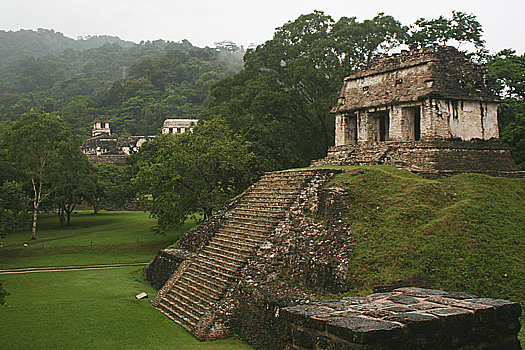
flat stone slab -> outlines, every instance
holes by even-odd
[[[520,328],[518,320],[522,310],[520,304],[506,300],[482,298],[466,293],[450,293],[437,290],[417,288],[399,288],[392,292],[372,294],[366,297],[347,297],[340,300],[331,300],[284,308],[280,313],[281,319],[296,331],[290,349],[299,349],[322,348],[323,344],[314,342],[351,344],[364,349],[393,349],[399,348],[431,349],[437,346],[452,349],[460,348],[468,344],[474,349],[485,346],[501,343],[511,349],[519,349],[516,335]],[[504,334],[503,340],[496,338]]]

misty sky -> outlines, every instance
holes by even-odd
[[[193,44],[200,47],[209,46],[224,40],[230,40],[240,45],[260,44],[272,38],[275,29],[288,21],[318,9],[338,20],[342,16],[355,16],[359,21],[372,18],[380,12],[391,15],[404,24],[409,25],[419,18],[436,18],[440,15],[451,17],[452,9],[476,15],[483,28],[487,48],[493,53],[505,48],[514,48],[519,55],[525,52],[525,22],[523,18],[525,11],[525,0],[501,0],[497,1],[481,0],[368,0],[363,1],[349,0],[326,0],[322,1],[300,0],[264,0],[260,1],[238,0],[50,0],[0,0],[0,30],[34,29],[39,28],[54,29],[69,37],[107,34],[134,41],[162,39],[176,41],[187,39]]]

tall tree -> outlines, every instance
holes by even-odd
[[[352,18],[343,18],[336,23],[332,18],[319,10],[278,27],[272,39],[254,49],[248,50],[245,56],[245,67],[243,71],[231,78],[225,78],[215,85],[212,91],[213,101],[210,108],[200,116],[206,119],[219,115],[226,120],[230,128],[256,144],[273,169],[307,165],[313,159],[323,157],[328,147],[333,144],[333,116],[329,112],[337,100],[343,78],[366,64],[377,55],[399,45],[406,29],[392,17],[382,14],[361,23]]]
[[[509,144],[514,160],[521,168],[525,170],[525,54],[517,55],[515,51],[507,49],[500,52],[490,58],[488,64],[488,77],[489,83],[492,88],[503,100],[498,109],[498,115],[501,139]]]
[[[482,38],[483,30],[481,25],[474,14],[468,14],[458,11],[453,11],[451,19],[441,16],[436,19],[427,20],[423,18],[417,20],[411,28],[407,37],[406,42],[411,48],[415,48],[434,44],[445,45],[455,43],[459,46],[468,43],[472,43],[477,50],[483,49],[485,41]]]
[[[199,211],[208,217],[214,209],[222,205],[229,199],[243,191],[255,180],[257,163],[248,143],[239,136],[233,135],[221,121],[202,121],[194,128],[193,133],[186,133],[178,135],[161,135],[151,142],[143,145],[138,153],[131,156],[131,164],[137,170],[132,180],[145,207],[158,220],[154,229],[161,233],[168,229],[182,225],[189,215]]]
[[[79,204],[86,200],[97,190],[95,168],[89,161],[86,155],[81,152],[79,146],[80,142],[71,139],[60,143],[54,160],[58,166],[53,166],[48,177],[48,183],[53,187],[49,197],[49,206],[53,207],[57,212],[61,227],[70,226],[71,214]]]
[[[33,215],[31,240],[36,239],[38,213],[42,203],[51,193],[51,189],[47,183],[50,171],[53,167],[57,166],[57,156],[62,144],[70,141],[71,135],[70,131],[59,117],[48,114],[40,114],[32,112],[22,116],[19,120],[11,123],[3,130],[0,140],[9,160],[18,168],[25,173],[30,183],[32,191],[32,207]]]

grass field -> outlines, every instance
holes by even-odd
[[[525,180],[497,178],[474,174],[465,174],[439,180],[430,180],[390,167],[350,168],[335,177],[332,183],[349,191],[349,211],[343,219],[351,225],[352,258],[349,263],[349,273],[352,277],[348,295],[365,295],[371,293],[374,285],[386,284],[398,280],[428,281],[429,287],[452,291],[469,292],[483,297],[500,298],[525,303]],[[155,291],[141,280],[140,269],[135,266],[111,269],[0,275],[11,295],[7,298],[9,308],[0,307],[0,349],[251,349],[247,344],[235,339],[218,342],[200,343],[152,307],[147,300],[136,300],[133,296],[145,290],[152,297]],[[155,236],[148,227],[154,222],[141,212],[107,212],[96,216],[86,213],[75,214],[72,219],[73,228],[59,229],[56,217],[47,214],[41,217],[37,242],[29,242],[30,230],[12,235],[3,240],[4,246],[19,245],[12,248],[0,248],[0,269],[54,266],[145,263],[152,261],[157,251],[177,241],[181,232],[168,232],[166,236]],[[518,335],[525,346],[525,329]],[[194,223],[188,223],[184,229],[189,229]],[[20,247],[24,243],[30,243],[29,247]]]
[[[107,269],[9,274],[0,275],[0,279],[10,294],[7,298],[8,307],[0,307],[0,349],[201,349],[251,349],[247,345],[236,339],[203,343],[197,341],[182,328],[171,321],[150,305],[149,301],[156,291],[142,280],[141,267],[132,266]],[[4,248],[0,248],[0,270],[5,269],[37,267],[86,266],[102,264],[126,264],[148,262],[152,261],[157,251],[166,247],[178,239],[181,232],[170,232],[165,236],[154,235],[148,227],[154,222],[143,212],[104,212],[96,216],[80,212],[72,218],[72,228],[58,229],[58,219],[52,215],[40,215],[37,242],[27,242],[31,235],[28,230],[11,235],[3,240]],[[136,300],[135,295],[141,292],[148,292],[148,299]],[[27,247],[6,247],[24,243],[32,243]],[[184,229],[192,227],[194,223],[188,223]]]

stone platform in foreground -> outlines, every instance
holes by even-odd
[[[287,336],[287,349],[380,349],[384,350],[415,349],[461,349],[466,350],[497,349],[506,350],[521,349],[517,336],[520,326],[518,319],[521,313],[521,306],[517,303],[503,300],[480,298],[464,293],[448,293],[443,291],[417,288],[399,288],[392,292],[375,294],[365,297],[348,297],[341,300],[333,300],[281,309],[279,317],[283,323]]]

